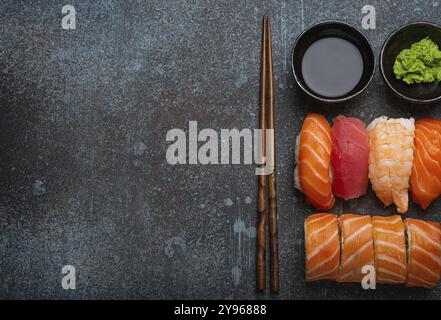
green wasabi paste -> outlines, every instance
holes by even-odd
[[[408,84],[419,83],[429,83],[441,81],[441,52],[436,44],[428,37],[426,37],[420,41],[412,44],[410,49],[405,49],[400,52],[396,58],[393,68],[394,73],[397,79],[400,79]]]

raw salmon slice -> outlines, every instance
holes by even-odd
[[[306,281],[311,281],[325,279],[335,280],[335,279],[339,272],[340,256],[340,246],[338,224],[337,216],[332,214],[321,213],[319,214],[312,215],[306,219],[304,223],[305,235],[306,259]]]
[[[345,214],[340,216],[341,242],[342,247],[340,272],[337,278],[337,282],[360,282],[365,275],[362,272],[362,268],[367,265],[374,266],[374,252],[371,217],[370,216],[350,214]]]
[[[333,143],[332,154],[333,186],[333,194],[346,200],[357,198],[363,195],[367,192],[368,182],[368,166],[369,152],[368,133],[365,127],[365,123],[359,119],[351,117],[339,116],[334,120],[332,130],[332,139]]]
[[[411,179],[412,198],[414,202],[418,203],[424,210],[437,198],[441,195],[441,121],[436,119],[428,118],[416,120],[415,139],[415,153],[412,170]]]
[[[296,153],[295,184],[305,195],[310,203],[318,210],[327,210],[333,207],[335,199],[332,193],[331,166],[331,160],[332,142],[331,137],[332,131],[330,125],[324,117],[318,114],[308,114],[303,123],[302,128],[296,142]]]
[[[405,230],[403,221],[399,215],[395,215],[388,217],[382,217],[378,216],[372,217],[373,232],[375,260],[376,279],[377,283],[397,284],[405,283],[407,271],[406,260]]]
[[[412,287],[416,286],[421,287],[432,288],[436,286],[440,279],[441,273],[441,228],[439,223],[435,222],[412,219],[406,219],[405,223],[407,235],[408,247],[408,272],[406,282],[406,286]]]

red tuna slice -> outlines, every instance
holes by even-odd
[[[335,195],[346,200],[357,198],[367,193],[368,183],[368,162],[369,154],[368,133],[365,127],[365,123],[357,118],[341,116],[339,116],[333,121],[332,135],[333,145],[331,157],[333,173],[333,191]]]

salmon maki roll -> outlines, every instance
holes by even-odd
[[[406,283],[406,286],[412,287],[416,286],[421,287],[432,288],[436,286],[440,279],[441,271],[441,228],[439,223],[435,222],[412,219],[406,219],[405,224],[407,233],[408,245],[408,271]]]
[[[306,219],[304,224],[305,234],[306,260],[306,281],[311,281],[324,279],[335,280],[339,272],[340,256],[340,246],[338,224],[337,216],[332,214],[321,213],[319,214],[312,215]]]
[[[310,203],[318,210],[327,210],[333,207],[335,200],[332,192],[331,165],[332,139],[331,141],[332,130],[327,120],[322,116],[318,114],[308,114],[304,121],[299,135],[296,141],[296,156],[295,181],[296,187],[304,193]]]
[[[378,283],[397,284],[401,284],[405,283],[407,271],[406,258],[405,230],[403,221],[399,215],[396,215],[388,217],[382,217],[378,216],[372,217],[373,232],[375,259],[376,279]]]
[[[415,152],[411,176],[411,183],[412,197],[413,201],[417,203],[425,210],[430,205],[432,201],[439,197],[441,193],[441,121],[436,119],[428,118],[416,120],[415,131]]]
[[[371,217],[370,216],[350,214],[345,214],[340,216],[341,242],[341,262],[340,271],[336,281],[341,282],[361,282],[365,274],[362,273],[362,268],[367,265],[374,266],[374,252]]]
[[[370,152],[369,153],[369,177],[372,187],[378,198],[382,201],[385,206],[389,206],[394,202],[397,207],[398,213],[406,213],[408,209],[408,196],[409,182],[413,163],[414,135],[415,127],[413,118],[407,119],[389,119],[386,117],[381,117],[374,120],[368,127]]]

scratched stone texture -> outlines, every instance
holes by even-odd
[[[362,6],[369,3],[377,9],[377,29],[365,31],[378,58],[380,48],[387,35],[399,25],[416,20],[440,21],[441,5],[438,1],[317,0],[289,1],[88,1],[70,0],[77,13],[76,30],[62,30],[61,25],[63,1],[29,1],[3,0],[0,5],[0,217],[0,298],[7,299],[106,299],[161,299],[166,298],[273,299],[440,299],[441,288],[429,290],[379,285],[378,290],[365,291],[358,285],[325,282],[309,284],[304,283],[304,259],[303,220],[313,210],[293,187],[294,141],[306,112],[322,112],[330,120],[339,114],[355,115],[368,122],[381,115],[409,117],[441,116],[440,106],[422,107],[409,105],[391,96],[377,71],[371,86],[357,100],[338,106],[324,106],[305,98],[294,84],[290,66],[290,53],[294,40],[304,27],[323,19],[340,19],[361,28]],[[258,124],[258,94],[261,16],[271,15],[276,83],[279,231],[281,290],[279,295],[255,293],[256,203],[257,182],[253,165],[169,165],[166,161],[166,131],[175,128],[188,129],[188,121],[195,120],[201,128],[256,128]],[[336,213],[392,214],[393,208],[385,209],[370,191],[366,197],[348,202],[338,202],[332,211]],[[77,269],[77,290],[66,291],[61,288],[61,268],[69,263]],[[440,220],[441,202],[437,202],[424,213],[411,204],[409,216]]]

